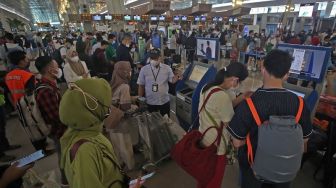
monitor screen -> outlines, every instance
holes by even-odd
[[[314,81],[318,82],[322,81],[326,70],[331,52],[331,48],[319,47],[304,46],[296,45],[283,44],[279,44],[278,49],[286,51],[293,56],[293,60],[292,64],[290,68],[289,75],[291,77],[310,81]]]
[[[135,15],[134,18],[135,21],[141,21],[141,17],[139,15]]]
[[[219,19],[217,17],[213,17],[213,21],[215,22]]]
[[[183,21],[187,21],[187,16],[182,16],[181,19]]]
[[[153,34],[151,38],[152,42],[152,46],[155,48],[156,48],[160,49],[161,47],[161,38],[159,34],[158,33],[154,33],[156,34]]]
[[[189,80],[194,82],[199,83],[200,81],[203,77],[207,71],[208,69],[208,67],[206,67],[199,65],[196,64],[193,69],[189,77]]]
[[[150,20],[153,21],[157,21],[158,19],[158,17],[156,16],[151,16]]]
[[[194,19],[194,21],[200,21],[200,17],[198,16],[197,15]]]
[[[99,15],[93,15],[92,19],[95,21],[101,21],[102,19],[103,18]]]
[[[164,16],[160,16],[159,19],[161,21],[165,21],[166,17]]]
[[[224,21],[223,20],[223,17],[219,17],[218,20],[220,22]]]
[[[197,39],[197,55],[203,58],[210,60],[216,60],[218,59],[218,55],[219,45],[218,39],[199,38],[197,38]]]
[[[180,17],[178,16],[174,16],[174,21],[179,21],[180,19]]]
[[[303,98],[305,97],[305,93],[303,93],[296,91],[288,89],[286,90],[289,91],[297,95],[298,96],[299,96]]]
[[[105,15],[105,20],[112,20],[112,16],[110,15]]]
[[[300,6],[299,13],[299,17],[312,17],[313,12],[314,8],[314,4],[304,4]]]
[[[125,21],[130,21],[131,20],[131,16],[129,15],[125,15],[124,18]]]
[[[201,21],[205,22],[206,21],[206,17],[204,16],[202,16],[201,19]]]

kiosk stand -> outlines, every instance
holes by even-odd
[[[295,81],[299,83],[299,80],[306,82],[314,82],[315,86],[314,88],[303,87],[294,82],[295,83],[287,83],[283,86],[290,91],[304,98],[307,106],[308,106],[311,112],[311,118],[313,119],[315,115],[317,105],[323,88],[323,84],[326,74],[327,68],[331,54],[331,48],[315,46],[292,45],[290,44],[279,44],[277,48],[281,50],[289,52],[293,57],[294,59],[291,66],[290,71],[289,77]]]
[[[213,80],[217,72],[216,68],[212,65],[201,63],[194,63],[187,68],[184,74],[185,80],[177,83],[176,90],[176,115],[183,129],[187,131],[192,123],[194,123],[198,113],[198,107],[199,103],[200,93],[202,89],[208,82]],[[195,123],[194,129],[198,127],[198,122]]]

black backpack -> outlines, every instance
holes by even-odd
[[[62,58],[60,50],[65,47],[63,46],[61,46],[61,47],[53,52],[52,57],[58,64],[60,67],[63,67],[64,59]]]

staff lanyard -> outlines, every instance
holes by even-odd
[[[151,69],[154,79],[155,83],[156,83],[160,70],[160,64],[159,67],[157,74],[155,75],[153,70],[152,65],[150,65]]]

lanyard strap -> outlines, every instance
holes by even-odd
[[[158,75],[159,75],[160,69],[160,64],[159,67],[157,74],[155,75],[153,70],[152,65],[150,65],[151,69],[154,79],[155,83],[156,83]]]

